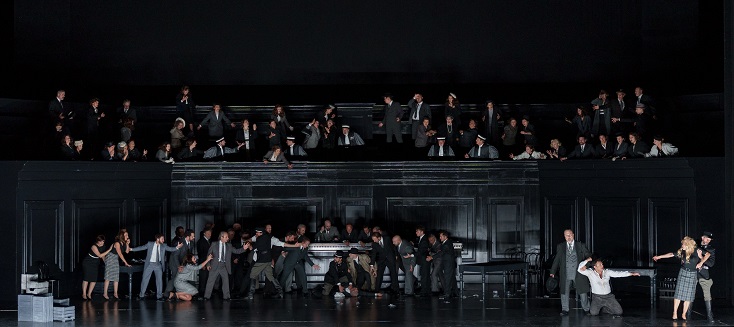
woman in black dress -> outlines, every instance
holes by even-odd
[[[105,239],[104,235],[97,235],[95,244],[91,246],[90,250],[84,258],[82,264],[83,272],[82,295],[83,300],[92,300],[92,293],[99,277],[99,264],[112,249],[112,247],[105,250],[104,243],[105,243]]]
[[[461,106],[458,100],[456,95],[453,93],[449,93],[447,100],[444,105],[444,118],[449,116],[453,116],[453,125],[457,126],[460,130],[462,128],[461,113]]]
[[[188,122],[188,128],[187,133],[193,133],[194,129],[194,112],[196,107],[194,102],[191,96],[190,90],[188,86],[183,86],[180,91],[176,98],[177,117],[183,117],[183,121]]]
[[[288,133],[292,132],[294,128],[289,123],[285,113],[283,105],[277,104],[272,111],[270,119],[276,122],[277,127],[280,132],[281,144],[285,144],[286,137]]]
[[[674,298],[674,303],[673,320],[677,320],[677,312],[681,301],[683,301],[683,312],[681,316],[682,320],[687,320],[686,314],[690,305],[694,299],[698,281],[697,276],[698,272],[702,267],[704,263],[710,256],[710,252],[703,253],[702,249],[697,249],[695,240],[686,235],[681,242],[681,248],[674,253],[672,252],[653,257],[654,262],[660,260],[658,259],[675,257],[679,259],[681,265],[678,276],[677,281]]]

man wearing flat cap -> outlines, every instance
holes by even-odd
[[[703,292],[707,314],[707,318],[709,322],[714,322],[711,303],[712,298],[711,295],[711,288],[713,284],[710,274],[710,270],[715,264],[715,248],[710,244],[713,239],[713,233],[706,231],[704,231],[701,236],[700,249],[711,254],[710,255],[709,259],[705,261],[703,267],[698,272],[698,280]],[[685,316],[690,317],[690,311],[693,306],[692,303],[689,307],[689,313]]]
[[[332,262],[330,263],[329,268],[324,278],[324,285],[322,295],[327,296],[331,293],[335,286],[339,287],[338,292],[342,292],[344,287],[345,288],[352,284],[352,277],[348,270],[348,265],[343,261],[345,256],[344,251],[338,250],[335,254]]]
[[[451,147],[445,144],[446,142],[446,137],[437,137],[437,144],[431,146],[428,153],[428,157],[454,157],[455,155]]]
[[[205,151],[203,158],[209,160],[215,161],[216,160],[224,160],[225,155],[237,153],[240,148],[245,145],[244,143],[240,144],[237,148],[229,148],[225,147],[226,143],[224,137],[220,137],[220,138],[216,140],[216,145],[212,147]]]
[[[476,140],[476,144],[465,156],[465,158],[482,159],[496,159],[500,156],[496,148],[490,145],[485,143],[486,139],[483,135],[478,135]]]
[[[392,143],[393,135],[397,143],[403,143],[402,139],[401,124],[403,113],[400,103],[393,100],[393,96],[389,93],[382,96],[385,104],[385,114],[383,120],[379,124],[380,129],[385,125],[386,133],[386,143]]]

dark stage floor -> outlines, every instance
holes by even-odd
[[[493,299],[482,301],[477,291],[467,291],[465,300],[453,299],[447,303],[437,298],[409,298],[401,299],[349,298],[338,300],[332,298],[316,299],[302,299],[293,294],[286,295],[285,299],[264,299],[259,293],[253,301],[237,300],[226,302],[217,297],[210,301],[178,302],[157,302],[153,300],[139,301],[133,300],[105,301],[98,295],[93,302],[76,300],[76,321],[64,323],[56,322],[55,326],[214,326],[223,325],[280,326],[313,325],[318,322],[322,326],[389,326],[395,324],[402,326],[730,326],[734,325],[734,308],[726,307],[723,303],[715,305],[716,323],[708,323],[704,318],[702,301],[696,302],[693,320],[686,322],[671,320],[673,300],[661,299],[655,309],[651,310],[648,298],[642,296],[622,297],[620,302],[625,312],[621,319],[605,315],[587,318],[580,308],[572,311],[568,317],[559,317],[560,303],[557,298],[544,298],[532,297],[526,302],[523,298]],[[1,311],[0,316],[0,326],[36,326],[41,324],[17,323],[17,311]]]

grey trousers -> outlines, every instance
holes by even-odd
[[[386,143],[392,143],[392,136],[394,136],[398,144],[399,143],[403,143],[402,137],[401,124],[398,122],[393,121],[389,121],[385,124],[386,128],[386,137],[387,135]]]
[[[145,266],[145,270],[143,271],[143,275],[141,285],[140,297],[143,298],[149,282],[151,275],[155,272],[156,284],[156,294],[157,298],[162,298],[162,277],[163,273],[162,269],[160,265],[151,263]]]
[[[410,264],[408,263],[404,263],[402,269],[404,273],[404,293],[407,295],[413,294],[414,292],[415,277],[411,271],[410,270]]]
[[[569,311],[569,298],[571,283],[575,284],[575,280],[571,279],[566,281],[565,286],[561,293],[562,311]],[[589,301],[588,297],[588,293],[576,293],[580,298],[581,304],[584,311],[589,311],[590,309]]]
[[[598,315],[603,308],[604,313],[605,312],[612,315],[621,315],[623,312],[621,306],[615,298],[614,294],[610,293],[605,295],[592,294],[592,298],[590,311],[591,315]]]
[[[434,258],[431,262],[432,263],[431,280],[431,288],[432,292],[438,292],[440,288],[439,282],[441,286],[445,285],[444,278],[441,268],[441,259]]]
[[[699,278],[698,280],[703,292],[705,302],[706,301],[710,301],[712,300],[711,293],[711,288],[713,284],[713,279],[707,279]]]
[[[226,268],[226,263],[222,262],[215,262],[211,264],[211,269],[209,272],[205,291],[204,298],[210,298],[217,278],[221,278],[222,287],[223,299],[230,299],[229,275]]]

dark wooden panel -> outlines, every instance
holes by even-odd
[[[698,242],[698,235],[691,235],[690,225],[688,211],[688,200],[679,198],[650,198],[648,201],[648,212],[650,231],[649,246],[653,253],[657,254],[670,252],[680,247],[680,242],[684,236],[691,236]]]
[[[610,198],[591,198],[586,200],[586,226],[585,237],[576,236],[578,240],[585,240],[592,252],[617,266],[635,266],[641,264],[641,255],[642,243],[640,230],[641,226],[640,215],[640,203],[638,198]]]
[[[514,258],[510,255],[514,252],[526,251],[525,245],[524,214],[523,210],[524,208],[523,198],[490,198],[487,205],[488,221],[489,230],[487,247],[490,259],[501,259]]]
[[[65,239],[64,201],[24,201],[23,230],[22,240],[23,244],[21,249],[23,261],[21,271],[24,273],[28,271],[28,267],[35,265],[35,262],[40,260],[51,266],[56,265],[59,269],[64,270],[66,266]]]
[[[387,224],[386,229],[393,235],[397,234],[407,239],[415,239],[415,226],[421,224],[433,230],[446,230],[450,232],[452,239],[458,240],[467,244],[462,253],[465,261],[476,261],[475,202],[475,198],[427,198],[386,197],[386,203],[385,219]]]
[[[546,258],[550,258],[555,250],[555,244],[563,240],[563,233],[565,229],[570,228],[576,231],[579,229],[578,202],[577,198],[551,198],[545,197],[545,204],[544,239],[544,252]]]
[[[222,210],[222,198],[188,198],[186,201],[186,206],[185,210],[186,214],[185,228],[192,228],[197,231],[201,231],[206,223],[209,222],[215,223],[219,227],[224,226],[224,222],[221,214]],[[181,222],[176,222],[175,225]]]
[[[337,199],[337,205],[343,224],[351,223],[357,228],[363,226],[372,219],[372,198],[340,198]]]
[[[161,233],[165,234],[168,218],[168,199],[136,199],[133,201],[134,217],[132,221],[126,221],[125,226],[130,233],[131,240],[136,244],[142,244],[153,239],[155,234]]]
[[[126,219],[127,210],[126,199],[111,199],[109,200],[76,200],[72,201],[72,238],[70,242],[72,245],[70,252],[72,267],[71,271],[74,271],[75,266],[81,262],[81,258],[88,252],[90,247],[94,244],[96,236],[101,234],[109,237],[117,234]],[[112,239],[109,239],[106,245],[111,243]]]

